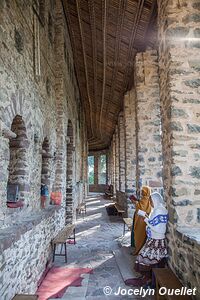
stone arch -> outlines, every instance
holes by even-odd
[[[6,108],[2,110],[1,116],[1,120],[4,124],[6,127],[11,128],[12,124],[13,121],[16,116],[21,116],[25,125],[27,138],[30,142],[31,141],[33,133],[33,125],[37,126],[40,125],[33,120],[32,106],[30,105],[30,101],[33,101],[33,96],[29,94],[25,94],[24,89],[20,89],[8,95],[9,102],[10,102],[8,106],[4,107]]]
[[[73,218],[73,167],[74,169],[73,151],[74,137],[73,133],[74,133],[73,129],[73,125],[71,121],[71,120],[68,121],[67,132],[67,157],[66,176],[66,219],[66,223],[71,223]]]
[[[16,115],[12,121],[11,130],[16,134],[16,138],[9,140],[9,150],[10,154],[8,170],[8,189],[8,193],[7,200],[10,201],[9,197],[12,196],[12,191],[9,190],[14,185],[18,187],[19,193],[19,200],[25,201],[23,202],[28,204],[28,195],[30,190],[29,181],[28,155],[29,142],[27,136],[26,127],[23,119],[21,115]]]

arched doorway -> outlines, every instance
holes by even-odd
[[[68,139],[67,146],[67,159],[66,178],[66,224],[68,223],[72,223],[73,219],[73,166],[73,145],[74,141],[73,134],[73,126],[71,120],[68,121],[67,134]]]
[[[28,206],[29,181],[28,162],[28,150],[29,144],[26,132],[25,124],[21,116],[17,115],[13,120],[11,127],[12,132],[16,133],[16,138],[10,140],[9,145],[10,157],[8,169],[9,174],[8,174],[7,197],[7,203],[17,202],[21,201],[24,205],[25,202]],[[22,205],[18,206],[13,206],[14,207],[21,207]],[[13,207],[9,205],[8,205],[8,207]]]

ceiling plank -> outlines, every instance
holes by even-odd
[[[154,45],[149,38],[149,30],[153,37],[155,30],[155,8],[153,9],[156,0],[62,0],[66,13],[74,58],[75,67],[80,90],[81,97],[86,115],[86,119],[89,136],[89,148],[98,149],[102,149],[109,146],[117,121],[118,115],[122,107],[122,103],[125,91],[133,85],[134,58],[137,51],[144,51],[147,45]],[[149,28],[150,25],[153,29]]]

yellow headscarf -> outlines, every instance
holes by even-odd
[[[135,249],[135,254],[137,254],[140,250],[144,244],[146,240],[146,223],[144,222],[144,218],[140,216],[137,214],[138,210],[142,210],[146,212],[149,215],[151,211],[151,204],[150,200],[151,190],[148,186],[143,186],[141,192],[141,199],[136,205],[136,209],[134,219],[134,229]]]

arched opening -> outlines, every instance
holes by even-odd
[[[29,191],[28,176],[28,158],[27,156],[29,144],[27,137],[25,124],[21,116],[17,115],[13,120],[11,130],[16,134],[16,138],[10,140],[9,145],[10,157],[8,169],[9,175],[8,173],[7,196],[7,206],[11,208],[22,207],[27,200]]]
[[[66,181],[66,223],[72,223],[73,217],[73,126],[71,120],[68,121],[67,134],[68,139],[67,148],[67,162]]]
[[[42,158],[41,177],[41,207],[44,208],[44,207],[49,205],[50,201],[49,203],[50,196],[49,198],[50,192],[50,186],[51,168],[51,164],[52,156],[50,152],[50,147],[49,142],[47,138],[45,138],[42,145]]]

